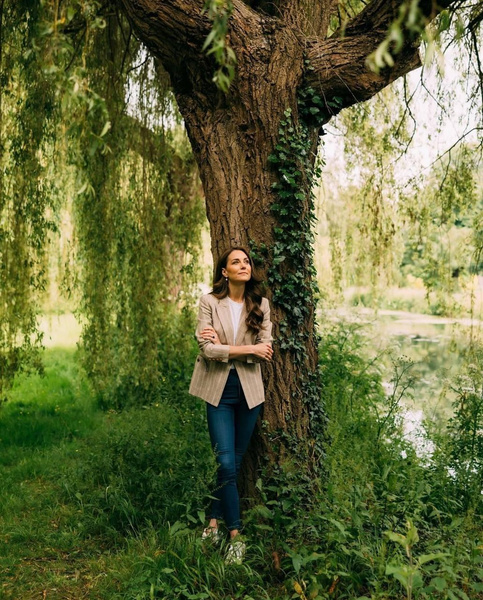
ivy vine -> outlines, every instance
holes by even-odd
[[[292,360],[298,371],[301,386],[296,392],[308,407],[312,437],[311,444],[319,458],[323,457],[326,426],[326,414],[320,396],[320,374],[317,366],[311,366],[307,360],[307,346],[312,340],[318,348],[319,340],[317,333],[307,326],[314,317],[319,292],[314,264],[314,227],[316,220],[313,188],[321,173],[322,162],[314,154],[314,130],[323,133],[322,126],[327,120],[332,110],[337,110],[341,99],[335,99],[329,104],[318,95],[313,88],[305,87],[298,91],[296,116],[290,107],[285,110],[278,131],[279,137],[278,142],[268,160],[278,176],[272,187],[278,199],[270,207],[276,219],[274,231],[274,242],[272,248],[264,248],[265,254],[271,253],[272,260],[267,279],[273,293],[272,302],[284,310],[285,319],[280,323],[278,341],[280,349],[291,354]],[[294,450],[300,444],[300,440],[285,437],[286,441]]]

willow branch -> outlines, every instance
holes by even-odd
[[[394,66],[377,72],[371,71],[367,64],[367,58],[387,38],[389,27],[397,17],[404,0],[373,0],[357,15],[327,40],[313,39],[307,41],[307,56],[313,69],[306,73],[306,82],[319,91],[322,96],[329,98],[339,97],[339,105],[330,109],[335,115],[339,110],[370,98],[395,80],[420,66],[419,39],[405,31],[406,41],[400,52],[394,55]],[[421,0],[419,6],[425,18],[429,21],[437,16],[442,9],[453,4],[448,0],[440,0],[437,5],[433,0]]]
[[[332,38],[328,40],[308,42],[307,55],[313,70],[307,72],[306,82],[324,97],[330,98],[339,97],[338,110],[334,110],[333,115],[339,110],[370,98],[398,78],[413,70],[421,65],[418,48],[408,45],[396,58],[394,67],[384,69],[377,73],[371,70],[366,64],[367,58],[379,45],[380,40],[374,40],[374,36],[370,34],[341,40]]]

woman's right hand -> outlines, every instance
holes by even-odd
[[[219,344],[221,343],[217,334],[214,328],[210,327],[205,327],[200,333],[200,337],[201,337],[210,341],[214,344]]]
[[[257,357],[263,360],[270,361],[273,355],[273,350],[270,343],[261,343],[253,346],[252,354]]]

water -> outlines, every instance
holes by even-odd
[[[429,419],[443,424],[453,413],[452,405],[457,396],[454,389],[457,376],[461,373],[464,362],[464,354],[469,345],[471,320],[467,319],[451,319],[397,311],[380,311],[377,315],[372,311],[364,309],[340,315],[345,319],[365,323],[364,328],[369,344],[370,354],[379,356],[378,362],[383,370],[384,385],[387,393],[392,394],[394,387],[393,381],[396,364],[399,370],[405,370],[402,385],[409,377],[412,384],[405,393],[401,401],[404,433],[421,456],[430,457],[434,447],[432,441],[427,438],[424,421]],[[481,323],[473,322],[473,335],[481,333]]]

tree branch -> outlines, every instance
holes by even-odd
[[[394,56],[394,67],[384,69],[377,73],[371,71],[367,65],[367,58],[387,38],[389,27],[397,17],[404,0],[373,0],[361,12],[348,22],[344,28],[337,31],[328,40],[314,39],[307,41],[307,56],[313,69],[306,72],[306,82],[328,99],[338,97],[340,101],[337,106],[328,106],[330,117],[344,108],[370,98],[393,81],[421,65],[419,53],[420,38],[414,39],[414,33],[404,32],[406,40],[401,51]],[[435,18],[440,11],[455,3],[448,0],[440,0],[437,5],[433,0],[421,0],[419,6],[424,17],[429,21]]]
[[[348,22],[346,26],[333,35],[341,37],[341,36],[350,37],[373,30],[386,34],[391,23],[395,21],[399,14],[400,9],[408,0],[372,0],[361,12]],[[420,0],[418,6],[423,16],[430,22],[443,10],[457,4],[459,0]]]
[[[204,11],[203,0],[128,0],[112,0],[121,6],[132,23],[137,35],[155,57],[160,59],[164,67],[169,74],[174,88],[178,93],[196,95],[195,91],[202,91],[203,95],[217,94],[212,78],[216,68],[216,64],[212,56],[208,56],[203,49],[203,45],[212,27],[212,23]],[[243,61],[246,48],[254,45],[254,39],[259,37],[261,31],[260,26],[263,18],[242,0],[233,0],[233,9],[228,36],[230,45],[234,48],[239,64]]]
[[[203,11],[203,2],[198,0],[138,0],[113,0],[121,6],[132,23],[137,34],[150,51],[160,58],[168,70],[176,69],[185,57],[193,53],[198,57],[198,63],[204,41],[211,30],[211,22]]]
[[[307,36],[325,38],[327,37],[331,16],[337,12],[338,0],[318,0],[315,2],[312,0],[279,0],[277,4],[277,13],[281,20],[289,26],[298,30]]]
[[[407,46],[398,54],[393,69],[385,69],[378,73],[371,71],[366,63],[367,57],[376,49],[380,42],[380,38],[375,39],[372,33],[342,40],[332,38],[322,41],[309,41],[307,47],[307,57],[313,70],[308,70],[304,81],[329,100],[335,97],[340,99],[338,107],[329,107],[332,116],[336,114],[339,110],[370,98],[396,79],[421,65],[418,47]]]

